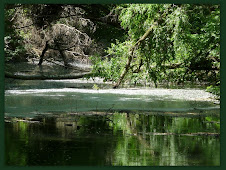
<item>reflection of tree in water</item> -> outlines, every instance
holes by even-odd
[[[62,137],[69,138],[67,137],[72,137],[76,135],[87,135],[94,134],[101,135],[110,133],[111,134],[108,124],[109,119],[107,117],[103,116],[93,115],[95,116],[89,116],[73,115],[69,116],[66,114],[64,115],[60,115],[60,116],[56,118],[56,127],[62,135]]]
[[[189,118],[166,116],[162,116],[138,114],[118,113],[106,115],[94,115],[90,114],[84,115],[75,113],[73,114],[62,114],[51,117],[38,117],[33,120],[27,119],[19,119],[9,120],[9,123],[6,123],[6,141],[7,146],[6,163],[12,165],[135,165],[190,165],[194,165],[197,161],[204,165],[207,160],[211,166],[219,164],[219,138],[203,136],[186,136],[164,135],[160,136],[151,134],[156,132],[167,133],[185,133],[202,131],[206,130],[215,132],[214,125],[203,123],[206,117],[200,118]],[[189,129],[191,123],[195,127]],[[211,155],[216,155],[213,159]],[[23,155],[19,158],[17,155]]]
[[[113,146],[111,143],[111,135],[109,138],[107,134],[110,134],[109,129],[105,120],[102,116],[80,116],[76,115],[70,116],[65,115],[61,115],[56,118],[48,118],[48,117],[39,119],[40,123],[35,123],[23,122],[28,126],[24,131],[27,137],[28,143],[24,146],[20,145],[20,142],[14,142],[19,140],[20,141],[22,137],[13,134],[19,134],[22,127],[12,128],[7,128],[7,130],[12,130],[8,134],[12,134],[7,140],[10,146],[13,145],[14,147],[8,147],[7,154],[8,152],[7,161],[6,159],[7,164],[16,165],[20,164],[25,165],[97,165],[106,165],[111,164],[111,158],[106,156],[113,152]],[[23,155],[24,153],[26,161],[18,163],[19,159],[12,160],[13,157],[9,155],[13,155],[17,151]],[[16,121],[14,125],[17,125]],[[23,148],[23,150],[19,149]]]
[[[199,155],[211,155],[210,152],[216,152],[211,149],[218,147],[217,144],[209,147],[207,141],[214,141],[219,140],[215,138],[201,137],[192,137],[178,137],[174,135],[163,136],[151,135],[152,132],[162,132],[169,133],[167,132],[180,133],[187,133],[208,130],[216,131],[212,128],[207,128],[207,125],[202,122],[206,119],[204,118],[190,118],[163,116],[140,115],[136,114],[122,114],[120,117],[118,114],[118,125],[122,128],[124,133],[127,134],[127,138],[124,138],[124,140],[118,141],[115,153],[115,158],[116,162],[115,165],[172,165],[193,165],[193,163],[198,161],[195,159],[199,159],[206,160],[200,157],[197,158],[189,156],[192,153],[197,156],[195,152],[198,146]],[[214,161],[211,163],[214,164],[218,162],[217,160],[219,157],[219,150]],[[191,122],[194,127],[189,129]],[[139,162],[133,160],[139,157]],[[207,156],[209,160],[212,160],[209,156]],[[125,122],[123,124],[120,120]]]

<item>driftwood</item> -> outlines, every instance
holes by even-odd
[[[5,77],[8,78],[18,79],[25,80],[53,80],[70,79],[76,79],[85,77],[93,75],[93,73],[89,72],[88,73],[84,73],[69,75],[29,75],[15,74],[7,72],[5,72]]]

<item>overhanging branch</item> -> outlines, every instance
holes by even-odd
[[[131,49],[130,52],[131,53],[128,58],[125,68],[121,74],[120,77],[117,82],[113,87],[113,88],[117,88],[121,83],[128,71],[129,71],[131,62],[132,61],[135,49],[139,46],[141,42],[145,40],[152,30],[153,28],[157,23],[156,21],[145,33],[135,44]]]

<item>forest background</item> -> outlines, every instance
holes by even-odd
[[[45,60],[57,61],[62,60],[67,68],[70,62],[76,59],[92,61],[92,76],[104,77],[104,81],[113,81],[115,89],[122,83],[129,82],[130,84],[143,85],[150,82],[154,83],[156,88],[161,83],[174,83],[181,84],[185,82],[208,82],[207,91],[220,95],[220,5],[214,5],[204,4],[200,5],[186,4],[86,4],[75,4],[71,5],[61,4],[11,4],[5,6],[5,32],[4,41],[5,63],[15,62],[39,60],[39,66]],[[6,65],[6,76],[10,76],[9,69]]]

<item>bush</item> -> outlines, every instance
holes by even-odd
[[[220,86],[216,86],[210,85],[212,86],[208,86],[206,90],[206,91],[218,96],[220,96]]]

